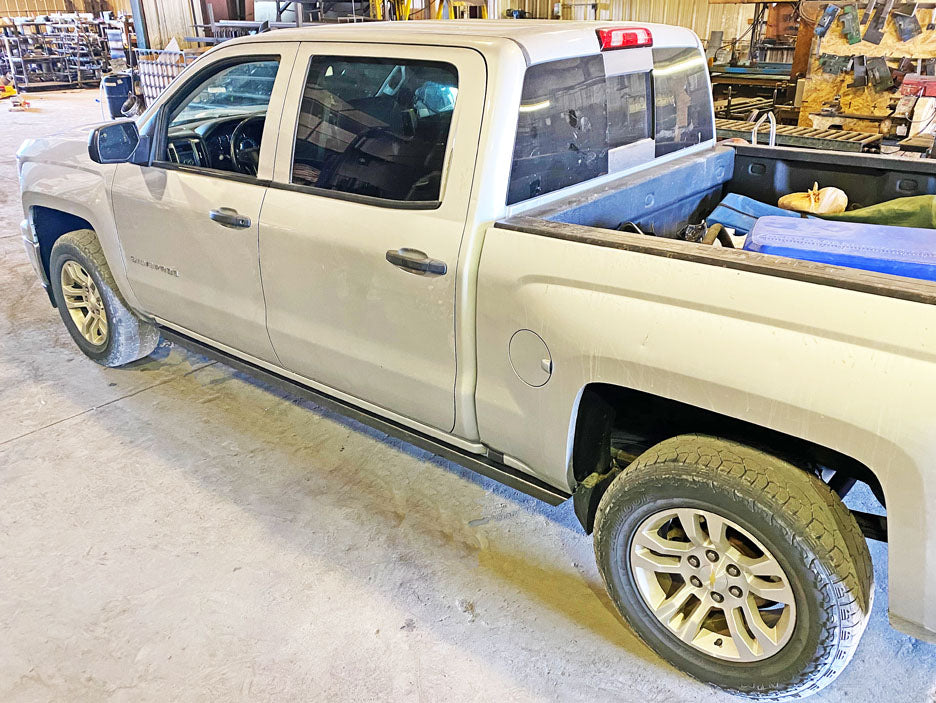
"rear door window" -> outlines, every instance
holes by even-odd
[[[435,201],[439,199],[443,166],[458,89],[458,70],[449,63],[418,60],[317,56],[310,63],[300,111],[295,144],[291,179],[294,184],[358,195],[398,201]]]
[[[657,157],[712,139],[714,130],[706,65],[703,57],[698,50],[691,48],[668,48],[664,49],[653,49],[654,134]]]

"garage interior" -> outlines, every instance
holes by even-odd
[[[555,507],[164,339],[150,356],[122,368],[105,368],[85,357],[73,342],[23,251],[16,153],[22,143],[95,122],[139,115],[201,54],[238,37],[289,27],[444,19],[641,22],[685,26],[701,37],[708,62],[718,138],[851,154],[871,153],[915,163],[936,156],[936,5],[897,5],[876,42],[862,42],[860,56],[848,34],[874,25],[848,19],[855,2],[744,3],[716,0],[337,0],[0,0],[0,282],[5,293],[0,304],[0,617],[5,642],[0,660],[0,701],[361,701],[726,701],[738,699],[686,676],[647,648],[627,625],[604,590],[591,545],[569,501]],[[868,539],[875,575],[873,611],[855,659],[836,682],[813,696],[815,701],[936,701],[936,649],[888,626],[887,543]],[[860,483],[846,497],[846,506],[871,516],[884,513],[871,491]]]

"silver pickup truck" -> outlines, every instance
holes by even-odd
[[[472,21],[391,23],[282,30],[224,43],[199,59],[139,118],[25,143],[18,153],[27,253],[76,344],[101,365],[120,366],[151,353],[161,336],[242,369],[553,504],[571,498],[585,532],[593,532],[599,569],[619,613],[650,647],[689,674],[739,694],[778,700],[806,696],[831,682],[851,659],[868,619],[875,588],[865,536],[889,540],[890,618],[894,626],[923,639],[936,640],[936,538],[929,537],[929,516],[936,515],[936,283],[655,236],[702,221],[728,191],[769,200],[819,181],[847,188],[853,201],[869,205],[900,195],[936,192],[936,173],[924,163],[895,166],[883,157],[715,145],[709,79],[697,36],[668,26],[570,22]],[[848,511],[841,499],[856,482],[865,483],[887,510],[887,517]]]

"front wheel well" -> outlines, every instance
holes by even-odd
[[[586,531],[590,532],[594,519],[593,509],[613,475],[615,465],[625,466],[646,450],[665,440],[683,434],[702,434],[738,442],[772,455],[824,479],[842,498],[856,482],[865,483],[884,507],[884,494],[878,478],[869,467],[852,457],[819,444],[719,413],[641,391],[608,384],[589,384],[583,391],[576,418],[572,452],[572,472],[576,487],[576,512]]]
[[[30,219],[39,245],[41,261],[47,278],[49,277],[51,251],[55,243],[61,236],[70,232],[85,229],[94,230],[93,226],[85,219],[64,211],[43,206],[32,206],[30,210]]]

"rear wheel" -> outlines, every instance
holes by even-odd
[[[667,440],[643,454],[614,480],[600,502],[595,524],[595,549],[601,573],[616,607],[643,640],[661,656],[698,679],[748,697],[783,701],[807,696],[829,684],[850,661],[867,621],[873,599],[873,574],[867,546],[854,519],[835,494],[817,478],[777,458],[736,443],[705,436],[684,436]]]
[[[159,333],[154,325],[138,317],[126,304],[115,283],[95,233],[91,230],[78,230],[64,235],[55,242],[50,257],[50,281],[56,304],[65,325],[76,344],[88,357],[105,366],[119,366],[147,356],[154,350],[159,340]]]

